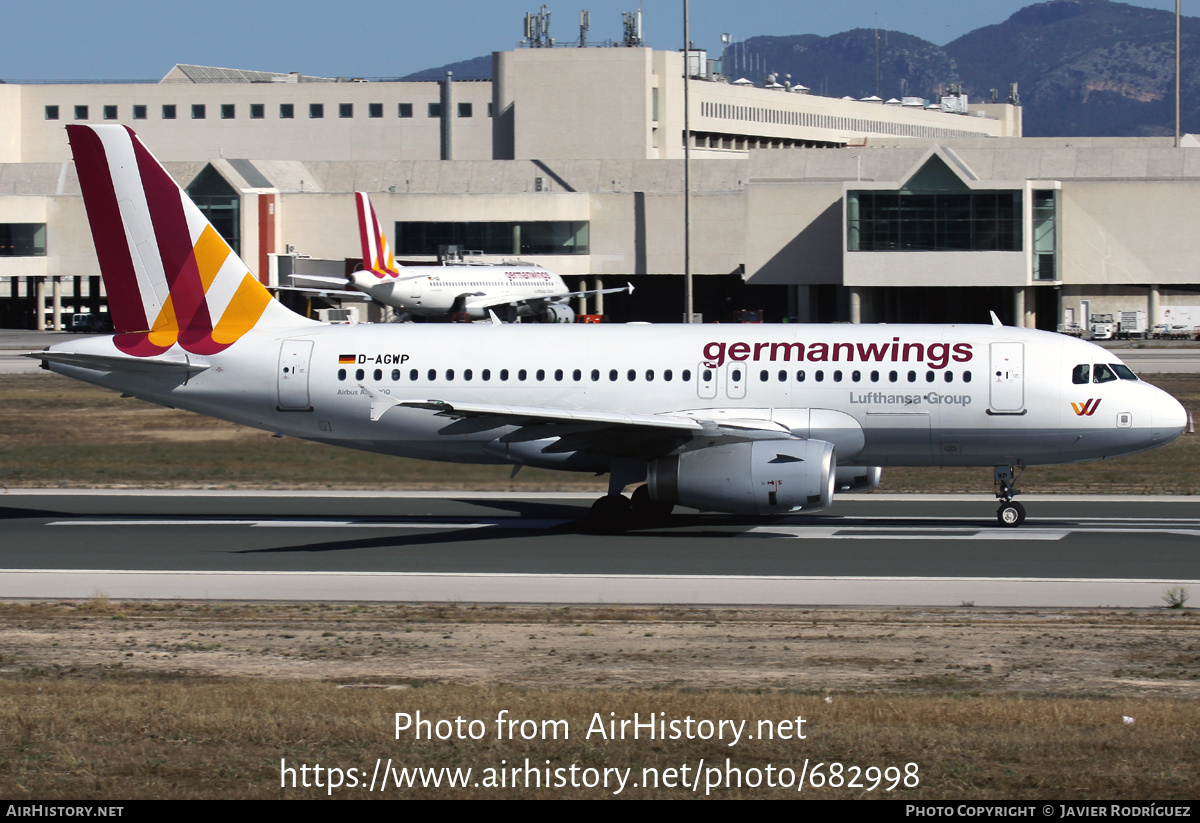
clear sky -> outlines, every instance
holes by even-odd
[[[541,8],[534,0],[443,0],[439,2],[400,0],[321,0],[208,0],[183,3],[176,0],[6,0],[0,26],[0,80],[158,80],[177,62],[322,76],[393,77],[516,47],[522,36],[524,14]],[[975,28],[1001,22],[1031,0],[994,0],[978,3],[956,0],[690,0],[690,29],[695,44],[719,55],[722,32],[741,40],[760,35],[832,34],[856,28],[878,27],[909,33],[942,45]],[[638,0],[578,0],[550,3],[551,34],[559,43],[577,41],[579,10],[590,11],[589,43],[621,39],[621,12],[638,9]],[[657,49],[682,48],[682,0],[643,0],[643,35],[648,45]],[[1134,0],[1133,5],[1174,11],[1174,0]],[[1198,0],[1183,3],[1184,14],[1200,13]]]

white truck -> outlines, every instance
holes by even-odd
[[[1095,340],[1106,340],[1113,339],[1117,330],[1117,325],[1111,313],[1091,313],[1089,320],[1091,338]]]

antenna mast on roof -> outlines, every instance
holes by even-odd
[[[543,5],[538,13],[526,13],[524,22],[525,40],[529,47],[538,48],[547,48],[552,47],[554,42],[550,36],[550,25],[551,15],[547,6]]]
[[[635,12],[622,12],[624,36],[622,45],[626,47],[639,47],[643,45],[642,32],[642,13],[640,9]]]

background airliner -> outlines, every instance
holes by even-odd
[[[1154,448],[1180,435],[1187,419],[1177,400],[1140,380],[1110,352],[1083,341],[1052,333],[994,326],[864,325],[375,325],[326,326],[294,314],[271,297],[129,129],[113,125],[67,126],[117,335],[64,342],[32,355],[53,371],[159,403],[305,439],[436,461],[512,464],[610,474],[609,493],[593,505],[593,521],[612,530],[655,521],[676,505],[759,516],[829,507],[835,491],[875,488],[885,466],[970,466],[993,468],[1002,525],[1016,526],[1025,518],[1014,488],[1014,466],[1095,460]],[[645,480],[628,499],[622,491]]]
[[[312,275],[292,275],[296,286],[327,292],[353,288],[382,304],[415,316],[437,318],[466,314],[471,319],[487,319],[490,310],[508,321],[529,316],[541,322],[573,323],[576,315],[567,302],[572,297],[633,291],[633,286],[586,291],[571,291],[560,276],[539,266],[521,263],[404,267],[397,264],[388,244],[386,233],[366,193],[358,192],[356,198],[364,267],[346,279]]]

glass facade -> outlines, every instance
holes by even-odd
[[[0,223],[0,257],[46,257],[46,223],[14,223],[8,224]]]
[[[187,194],[236,254],[240,254],[240,198],[237,192],[209,165],[197,176],[187,188]]]
[[[1056,206],[1054,190],[1034,190],[1033,195],[1032,222],[1033,244],[1033,276],[1036,281],[1053,281],[1057,279],[1055,259],[1056,247]]]
[[[585,221],[460,222],[412,222],[396,222],[395,234],[397,254],[424,255],[437,255],[441,246],[457,245],[461,250],[481,251],[485,254],[504,255],[564,255],[589,253],[589,223]]]
[[[852,191],[847,194],[848,251],[1019,251],[1022,247],[1022,191],[982,191],[962,192]]]

